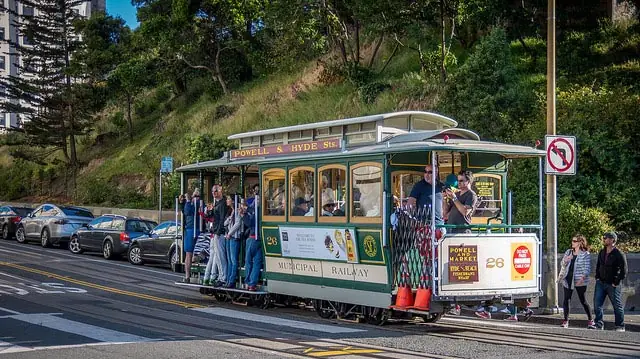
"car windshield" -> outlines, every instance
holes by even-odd
[[[76,216],[81,217],[92,218],[94,217],[91,212],[88,211],[83,209],[68,207],[61,207],[62,211],[68,216]]]
[[[28,214],[32,212],[32,209],[28,208],[12,208],[13,212],[15,212],[18,216],[22,217],[26,217]]]
[[[154,223],[149,221],[135,220],[129,220],[126,224],[126,231],[129,232],[149,232],[155,227]]]

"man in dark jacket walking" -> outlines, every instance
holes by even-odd
[[[603,312],[603,307],[606,296],[608,297],[613,306],[615,317],[615,327],[617,332],[625,332],[624,319],[624,312],[622,304],[622,282],[628,271],[626,257],[615,245],[617,241],[617,235],[613,232],[608,232],[603,235],[603,240],[605,247],[599,252],[597,261],[595,277],[596,281],[594,296],[595,318],[595,324],[598,329],[604,329]]]

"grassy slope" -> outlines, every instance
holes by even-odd
[[[159,167],[160,156],[174,156],[174,164],[186,163],[185,144],[188,137],[200,134],[224,136],[247,131],[393,111],[397,109],[397,96],[391,92],[384,92],[373,104],[365,104],[360,98],[355,87],[347,82],[339,84],[325,85],[319,82],[320,69],[313,63],[301,70],[291,73],[284,73],[257,80],[218,100],[213,100],[205,94],[189,106],[176,105],[176,109],[164,114],[160,108],[145,117],[134,116],[136,135],[131,143],[124,134],[107,145],[92,145],[94,139],[88,139],[82,155],[83,162],[89,165],[83,169],[79,181],[92,177],[103,180],[118,179],[122,182],[133,177],[150,180],[151,174],[156,172],[150,167]],[[385,79],[400,78],[402,73],[414,70],[417,64],[412,53],[399,54],[385,72]],[[215,113],[219,105],[232,106],[235,110],[233,114],[225,118],[217,119]],[[106,119],[97,125],[98,133],[111,130],[113,126]]]

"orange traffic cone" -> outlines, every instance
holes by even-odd
[[[409,274],[407,270],[406,255],[403,261],[402,268],[401,280],[399,284],[398,289],[396,296],[396,301],[393,307],[398,308],[406,308],[412,306],[414,301],[411,287],[409,284]]]
[[[410,308],[415,309],[424,310],[428,311],[430,309],[431,291],[429,287],[430,274],[429,273],[429,267],[427,264],[427,258],[425,258],[423,264],[421,271],[420,282],[419,287],[417,291],[414,305]]]
[[[420,287],[417,291],[415,300],[415,304],[411,307],[414,309],[429,311],[430,307],[431,293],[431,289],[427,287],[427,288]]]

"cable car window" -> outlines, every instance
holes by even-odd
[[[289,175],[289,199],[290,203],[289,207],[290,213],[290,219],[296,218],[296,220],[308,222],[314,220],[315,208],[314,188],[315,186],[315,172],[313,168],[309,167],[301,167],[290,170]]]
[[[286,207],[285,184],[285,173],[283,169],[267,170],[263,174],[262,196],[263,216],[266,217],[273,217],[269,220],[277,220],[284,221]]]
[[[319,221],[324,222],[346,222],[345,213],[346,215],[346,170],[344,166],[334,165],[331,165],[319,168],[319,186],[318,190],[320,202],[319,203]]]
[[[382,171],[380,163],[371,163],[359,164],[351,167],[351,197],[352,201],[351,212],[352,221],[371,222],[377,222],[381,219],[382,207],[381,196],[382,198]],[[368,218],[370,220],[358,220],[358,216],[362,219]]]

